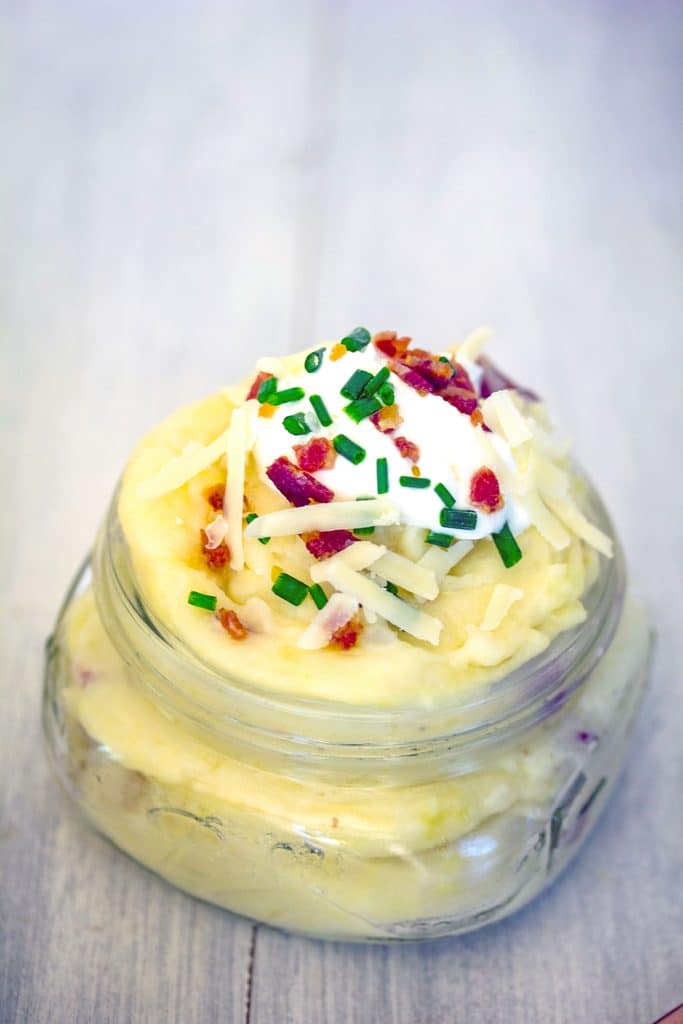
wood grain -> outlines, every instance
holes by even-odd
[[[465,1024],[504,1021],[508,1024],[647,1024],[680,1001],[682,708],[681,573],[681,145],[676,113],[681,74],[681,8],[673,2],[639,4],[397,2],[183,3],[8,2],[4,4],[2,211],[0,377],[2,416],[0,544],[2,711],[0,722],[0,1022],[315,1024]],[[609,501],[628,552],[634,586],[646,597],[659,633],[653,681],[625,775],[601,826],[579,860],[545,897],[505,924],[455,941],[400,948],[324,945],[256,927],[177,893],[89,831],[60,794],[44,758],[38,726],[43,643],[68,580],[89,543],[126,454],[141,432],[174,407],[247,372],[256,357],[338,334],[359,322],[411,331],[428,345],[452,340],[484,321],[498,328],[497,353],[547,397]]]

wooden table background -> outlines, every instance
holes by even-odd
[[[681,155],[680,114],[682,5],[675,2],[363,2],[359,0],[229,3],[3,0],[0,301],[2,320],[2,613],[0,1018],[3,1022],[173,1022],[439,1024],[647,1024],[683,998],[681,714]],[[127,451],[139,434],[176,406],[247,372],[257,354],[285,352],[360,324],[409,332],[428,345],[451,342],[483,322],[496,326],[495,355],[545,395],[609,500],[629,556],[634,584],[650,605],[659,636],[654,676],[623,781],[584,855],[546,896],[505,924],[452,942],[389,948],[328,945],[290,938],[191,900],[138,867],[86,828],[58,792],[43,756],[38,724],[43,644],[65,586],[89,543]]]

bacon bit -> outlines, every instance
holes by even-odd
[[[420,450],[418,446],[403,436],[400,436],[393,439],[394,443],[402,457],[409,459],[412,463],[418,463],[420,456]]]
[[[475,507],[490,512],[495,512],[503,506],[504,500],[501,494],[498,480],[494,472],[489,467],[482,467],[476,471],[471,480],[470,489],[470,503]]]
[[[270,373],[261,371],[257,375],[253,382],[247,395],[247,400],[253,399],[257,398],[260,386],[264,381],[273,377],[274,375]]]
[[[409,386],[423,395],[433,393],[436,389],[434,385],[414,369],[406,365],[401,361],[392,359],[389,364],[390,369],[398,376]]]
[[[408,348],[412,339],[409,337],[404,337],[398,338],[396,332],[392,331],[383,331],[374,335],[372,341],[375,346],[382,354],[392,358],[403,355]]]
[[[225,542],[215,548],[208,547],[208,536],[203,528],[200,532],[203,553],[209,569],[216,570],[221,569],[228,563],[230,556],[230,551]]]
[[[299,468],[312,473],[320,470],[333,468],[337,457],[337,453],[333,445],[327,438],[321,437],[312,439],[301,445],[294,445],[294,450]]]
[[[235,612],[232,610],[222,608],[218,610],[217,616],[222,626],[234,640],[243,640],[247,638],[248,632]]]
[[[476,361],[483,369],[480,385],[480,393],[482,399],[488,398],[493,392],[509,389],[514,389],[524,398],[530,401],[539,401],[539,396],[530,389],[520,386],[504,373],[487,357],[482,356]]]
[[[337,828],[339,824],[338,818],[336,816],[332,818],[331,823],[331,827],[333,828]]]
[[[370,417],[372,423],[381,433],[392,433],[403,421],[399,411],[398,404],[389,406],[385,406]]]
[[[266,418],[271,418],[274,414],[275,410],[275,406],[266,403],[260,405],[258,413],[259,417]]]
[[[223,507],[225,485],[217,485],[207,490],[205,495],[208,502],[212,509],[216,511],[222,512]]]
[[[354,543],[356,539],[350,531],[344,530],[334,530],[321,532],[317,531],[301,535],[308,551],[318,560],[323,560],[343,550]]]
[[[274,461],[266,470],[267,476],[284,497],[294,505],[298,507],[302,507],[315,502],[324,503],[330,502],[334,497],[334,492],[320,482],[310,474],[292,463],[285,455]]]
[[[478,407],[471,413],[470,418],[473,426],[482,426],[484,421],[483,420],[483,415],[480,409]]]
[[[340,343],[336,343],[333,347],[330,352],[329,357],[330,361],[334,362],[340,359],[347,354],[347,347]]]
[[[343,650],[348,650],[355,646],[364,628],[363,624],[359,616],[356,615],[332,634],[330,642],[330,646],[336,647]]]

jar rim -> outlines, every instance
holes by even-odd
[[[611,642],[621,614],[625,590],[625,560],[609,514],[591,481],[580,471],[586,490],[586,505],[594,521],[614,541],[613,559],[600,558],[598,576],[581,598],[587,614],[583,622],[557,634],[543,651],[494,681],[474,685],[437,704],[361,705],[272,691],[233,675],[224,675],[163,624],[148,615],[117,513],[119,488],[115,492],[93,553],[95,594],[100,616],[113,644],[128,665],[135,668],[147,691],[171,713],[178,715],[215,739],[229,738],[263,749],[302,756],[399,757],[471,746],[504,734],[519,734],[560,709],[592,671]],[[333,731],[324,728],[333,722]]]

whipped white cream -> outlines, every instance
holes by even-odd
[[[304,369],[278,379],[278,391],[297,386],[305,390],[305,398],[276,407],[271,418],[259,417],[259,404],[253,400],[247,403],[250,445],[263,480],[272,487],[265,473],[268,466],[283,455],[296,462],[294,446],[322,436],[332,441],[336,435],[343,434],[367,451],[364,460],[356,466],[338,454],[334,467],[313,474],[342,500],[377,495],[376,459],[385,457],[389,473],[389,498],[400,508],[400,523],[448,534],[458,538],[475,540],[499,531],[507,521],[513,533],[521,533],[529,524],[528,514],[513,492],[517,470],[511,446],[496,432],[488,433],[449,403],[434,394],[421,395],[392,372],[389,379],[395,390],[395,401],[403,421],[393,435],[381,433],[369,419],[356,423],[343,411],[350,401],[340,390],[355,371],[361,369],[373,374],[388,364],[370,343],[364,351],[350,352],[335,362],[330,359],[331,346],[325,348],[321,367],[311,374]],[[433,487],[442,482],[455,498],[458,509],[472,508],[469,498],[472,475],[483,466],[496,473],[504,500],[503,507],[492,514],[477,508],[477,522],[475,530],[450,529],[441,525],[439,517],[444,505]],[[422,490],[400,485],[399,477],[411,477],[412,462],[400,454],[391,436],[403,436],[420,448],[418,464],[421,476],[430,480],[430,486]],[[283,425],[284,418],[302,412],[313,432],[304,436],[292,436]],[[332,418],[332,425],[322,428],[311,406],[310,395],[320,394]],[[482,374],[477,364],[462,360],[476,389]],[[267,369],[277,374],[275,365]]]

